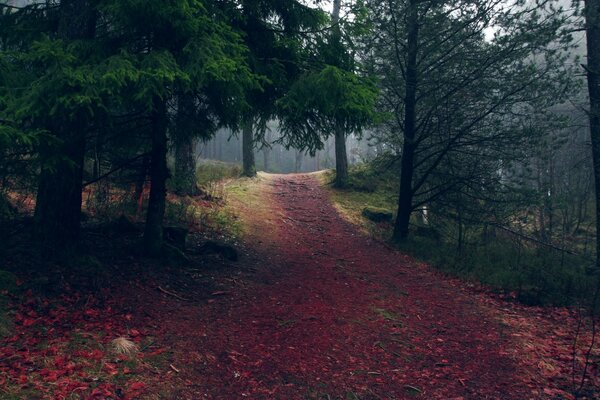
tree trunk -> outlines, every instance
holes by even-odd
[[[48,130],[62,143],[57,148],[43,149],[40,153],[43,164],[39,179],[34,220],[36,224],[35,232],[42,247],[43,255],[49,257],[59,256],[77,247],[80,236],[83,168],[88,122],[87,110],[74,110],[73,116]],[[58,28],[58,37],[66,41],[94,38],[96,15],[89,1],[77,0],[62,0],[59,7],[60,18]]]
[[[151,115],[152,125],[152,143],[150,173],[151,186],[144,235],[144,244],[146,249],[150,255],[155,255],[160,253],[163,243],[162,229],[165,210],[166,196],[166,181],[168,177],[168,171],[166,158],[167,154],[167,126],[168,124],[165,101],[159,98],[155,98],[153,104],[154,108]]]
[[[336,167],[336,175],[334,183],[335,187],[343,187],[347,184],[348,176],[348,163],[346,147],[346,140],[345,133],[342,126],[337,126],[335,134],[335,145]]]
[[[319,151],[318,150],[315,157],[316,159],[316,171],[320,171],[321,167],[320,166],[320,158],[321,152]]]
[[[264,148],[263,151],[264,169],[265,173],[269,171],[269,150],[268,148]]]
[[[464,233],[462,215],[462,211],[460,203],[462,199],[461,199],[459,195],[457,210],[458,237],[457,240],[457,250],[458,256],[462,256],[463,255]]]
[[[336,174],[334,185],[337,187],[343,187],[347,184],[348,176],[348,160],[346,148],[346,138],[343,125],[338,122],[335,127],[334,138],[335,142]],[[339,20],[341,5],[341,0],[333,0],[332,21],[332,40],[337,47],[341,39],[341,30],[339,24]]]
[[[175,152],[175,192],[180,195],[186,195],[193,196],[198,194],[196,178],[196,164],[194,154],[195,142],[193,134],[194,124],[193,125],[194,101],[192,97],[188,95],[180,95],[178,99],[178,104],[176,128],[174,136]]]
[[[408,22],[406,76],[405,103],[404,118],[404,137],[401,165],[400,190],[399,195],[397,216],[394,227],[393,238],[394,241],[404,241],[408,237],[410,218],[412,211],[413,189],[412,185],[414,172],[414,168],[416,124],[416,105],[417,71],[418,33],[418,13],[416,0],[411,0],[409,5]]]
[[[243,166],[243,170],[242,175],[248,177],[256,177],[256,171],[254,149],[254,144],[253,125],[251,119],[245,122],[242,131]]]
[[[302,168],[303,154],[301,151],[297,150],[296,151],[295,155],[295,159],[294,172],[296,173],[300,172]]]
[[[68,134],[55,133],[55,136],[64,141],[57,152],[62,156],[48,167],[43,167],[40,176],[37,194],[35,214],[36,232],[45,256],[59,256],[66,252],[73,250],[78,244],[80,236],[80,228],[82,193],[83,163],[85,151],[85,134],[78,129]],[[52,157],[52,153],[56,154],[56,148],[53,149],[41,157]]]
[[[144,189],[146,185],[147,177],[148,172],[150,164],[150,155],[144,155],[140,164],[140,168],[136,179],[133,199],[136,205],[136,219],[141,214],[143,202],[144,193]]]
[[[271,138],[271,133],[268,129],[266,132],[266,142],[267,142],[269,146],[265,146],[263,149],[264,171],[269,173],[270,167],[270,159],[271,155],[272,147],[268,147],[272,145],[271,142],[272,136]]]
[[[596,270],[600,271],[600,0],[585,0],[585,7],[586,27],[588,60],[587,67],[587,73],[588,87],[590,102],[590,109],[589,113],[592,150],[594,168],[596,207]]]

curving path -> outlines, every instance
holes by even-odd
[[[251,208],[244,211],[252,240],[256,246],[260,263],[252,280],[212,302],[202,311],[201,322],[197,325],[198,337],[190,352],[197,369],[189,378],[193,383],[189,398],[239,399],[392,399],[415,398],[441,399],[523,399],[531,397],[518,378],[519,372],[506,349],[512,345],[502,325],[471,297],[428,269],[409,258],[365,237],[338,216],[325,192],[312,175],[269,175],[261,181],[264,212]]]

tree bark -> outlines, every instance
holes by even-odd
[[[346,136],[344,130],[343,125],[338,122],[335,128],[334,136],[335,144],[336,170],[336,175],[334,183],[335,187],[343,187],[347,184],[348,176],[348,160],[346,146]],[[341,5],[341,0],[333,0],[332,21],[332,39],[337,47],[341,39],[341,30],[339,24],[339,20]]]
[[[89,122],[86,110],[73,110],[74,117],[66,118],[61,123],[51,122],[49,131],[62,143],[57,147],[43,149],[39,152],[43,163],[39,179],[34,219],[36,235],[42,247],[43,256],[53,258],[69,252],[77,247],[80,237],[80,229],[82,194],[83,166],[86,142],[85,138]],[[88,0],[64,0],[60,2],[59,14],[58,37],[66,41],[94,38],[95,33],[96,13]]]
[[[180,195],[186,195],[193,196],[198,194],[196,178],[196,164],[194,154],[195,142],[193,132],[194,126],[193,122],[194,106],[194,102],[192,97],[188,95],[179,95],[178,102],[177,117],[174,137],[175,153],[175,192]]]
[[[342,126],[337,126],[335,134],[335,145],[336,167],[336,175],[334,183],[335,187],[343,187],[347,184],[348,178],[348,163],[346,147],[346,138],[345,133]]]
[[[589,115],[594,171],[596,206],[596,270],[600,272],[600,0],[585,0],[585,7],[587,48],[587,76],[590,105]]]
[[[301,151],[297,150],[296,149],[295,155],[294,172],[296,173],[300,172],[302,168],[303,154]]]
[[[73,250],[77,247],[80,236],[80,229],[82,194],[83,164],[85,149],[85,136],[82,127],[76,128],[70,127],[74,132],[54,132],[55,136],[64,141],[57,150],[61,158],[47,166],[43,167],[40,176],[37,194],[35,214],[36,233],[42,247],[43,254],[52,258]],[[53,148],[41,157],[50,158],[57,148]]]
[[[144,235],[144,246],[151,256],[159,254],[162,248],[163,242],[162,228],[165,211],[166,195],[166,181],[168,177],[168,171],[166,158],[167,154],[167,128],[168,124],[165,101],[157,97],[153,102],[153,110],[151,115],[152,125],[152,143],[150,173],[151,186]]]
[[[245,122],[242,131],[242,140],[243,166],[243,170],[242,175],[248,177],[256,177],[256,171],[254,149],[254,144],[253,125],[251,119],[249,120]]]
[[[409,4],[408,20],[407,45],[406,78],[404,120],[404,138],[401,163],[400,192],[399,191],[398,210],[392,239],[398,242],[406,240],[409,233],[409,228],[410,218],[412,211],[413,189],[412,185],[414,173],[416,124],[416,104],[417,74],[418,30],[418,13],[416,0],[411,0]]]

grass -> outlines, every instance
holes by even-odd
[[[369,220],[363,216],[363,210],[367,208],[387,212],[391,212],[394,218],[397,202],[398,185],[392,171],[384,171],[379,174],[367,164],[352,166],[349,172],[349,181],[347,187],[342,189],[335,188],[331,186],[336,173],[331,169],[319,175],[321,183],[330,188],[329,193],[335,207],[342,216],[359,227],[363,232],[383,240],[387,239],[388,232],[391,227],[389,223],[377,223]]]
[[[225,185],[225,197],[227,200],[223,211],[224,217],[223,224],[229,226],[232,230],[240,235],[247,235],[253,233],[248,230],[250,225],[244,222],[246,215],[252,214],[253,218],[260,217],[267,224],[269,223],[268,218],[271,212],[268,202],[265,201],[265,197],[262,191],[262,185],[268,178],[260,172],[256,178],[241,178],[229,181]]]
[[[211,160],[201,160],[197,169],[196,178],[199,186],[202,190],[202,196],[196,197],[169,195],[166,207],[165,218],[169,223],[199,231],[207,231],[230,237],[234,239],[242,233],[242,229],[237,212],[233,207],[228,206],[229,198],[236,192],[235,187],[243,184],[244,178],[237,179],[241,172],[240,165]]]
[[[196,173],[196,178],[198,183],[201,187],[205,188],[211,184],[225,180],[239,177],[242,171],[240,166],[241,165],[212,160],[200,160]]]
[[[586,275],[585,266],[590,263],[584,258],[551,250],[529,247],[525,244],[502,240],[489,243],[484,242],[466,247],[462,254],[458,254],[455,244],[414,235],[409,241],[400,245],[400,249],[434,266],[443,272],[470,281],[479,282],[508,293],[523,303],[533,305],[568,305],[583,300],[590,299],[596,283]]]
[[[586,258],[535,245],[530,242],[499,236],[486,239],[481,227],[471,227],[464,248],[459,252],[456,242],[447,236],[439,235],[432,228],[414,230],[409,239],[397,247],[401,250],[437,268],[445,273],[470,281],[479,282],[508,293],[527,304],[566,305],[591,299],[596,282],[587,275],[585,269],[591,262]],[[375,223],[361,215],[365,208],[395,212],[398,193],[398,173],[377,163],[351,167],[348,187],[340,190],[331,186],[335,172],[329,170],[320,175],[321,183],[327,187],[331,199],[341,215],[366,233],[380,240],[388,241],[391,236],[393,225],[388,222]],[[454,226],[450,220],[437,221],[453,230]]]

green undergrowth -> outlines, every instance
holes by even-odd
[[[242,171],[240,165],[213,160],[201,160],[197,168],[196,175],[198,184],[202,187],[206,187],[212,183],[216,183],[225,180],[239,177]]]
[[[498,240],[492,243],[481,243],[468,246],[459,254],[455,244],[430,238],[414,235],[406,242],[399,245],[400,249],[452,276],[456,276],[469,281],[480,282],[508,293],[523,303],[531,305],[569,305],[591,299],[596,285],[596,281],[586,274],[585,268],[590,262],[584,258],[547,249],[531,247],[504,240]]]
[[[223,224],[228,226],[239,235],[247,234],[247,225],[243,223],[245,217],[251,213],[253,216],[262,215],[268,210],[268,204],[266,204],[264,196],[261,192],[260,187],[257,183],[265,179],[260,172],[256,178],[246,178],[244,177],[229,181],[225,186],[225,196],[226,200],[224,209]]]
[[[368,163],[350,167],[348,185],[344,188],[333,188],[332,183],[335,177],[335,170],[329,170],[319,175],[320,181],[330,189],[329,193],[338,211],[347,219],[369,234],[383,240],[387,239],[388,233],[391,228],[390,222],[374,222],[365,218],[363,214],[364,209],[376,210],[383,212],[391,212],[394,219],[397,205],[398,180],[391,169],[384,168],[376,169]]]
[[[474,282],[479,282],[511,295],[526,304],[539,305],[567,305],[590,301],[597,283],[595,279],[587,275],[585,270],[591,261],[583,257],[539,246],[529,242],[514,240],[500,236],[486,238],[481,228],[472,228],[466,244],[459,252],[456,242],[431,228],[413,226],[409,240],[397,246],[404,252],[435,267],[448,275]],[[342,189],[334,188],[331,184],[335,175],[335,171],[327,171],[320,175],[321,182],[326,186],[334,204],[342,216],[359,227],[366,233],[380,240],[388,241],[392,234],[393,224],[389,222],[374,223],[362,215],[365,208],[385,210],[395,213],[398,189],[398,173],[376,164],[364,164],[350,168],[348,186]]]
[[[227,202],[227,196],[223,187],[220,190],[219,198],[215,197],[208,201],[203,202],[189,197],[181,197],[166,203],[165,219],[168,223],[186,227],[197,227],[200,231],[235,236],[240,233],[240,228],[236,222],[236,216],[232,209],[226,206]],[[225,184],[221,183],[222,187]]]

